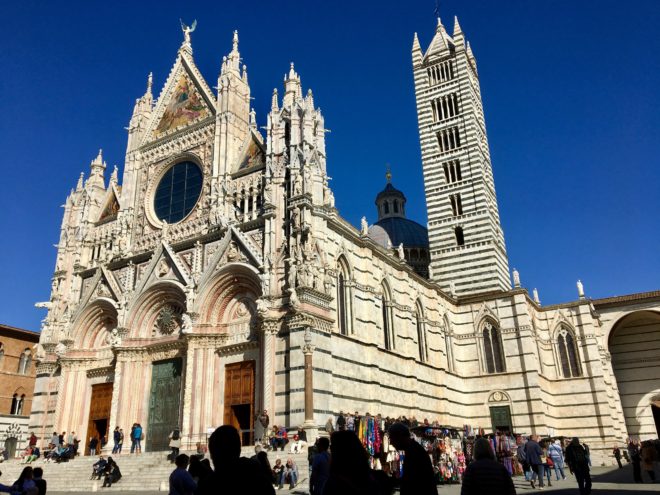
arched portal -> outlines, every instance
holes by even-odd
[[[642,439],[657,438],[660,434],[660,314],[652,311],[638,311],[629,314],[619,320],[615,325],[609,336],[609,351],[611,355],[613,371],[616,378],[628,434],[632,436],[638,436]]]

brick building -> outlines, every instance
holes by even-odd
[[[39,333],[0,324],[0,449],[5,449],[11,458],[25,446],[28,439],[28,426],[32,403],[36,372],[33,357],[33,347],[39,340]]]

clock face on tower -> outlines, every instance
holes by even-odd
[[[182,161],[169,168],[162,177],[156,189],[154,197],[154,211],[158,219],[169,224],[174,224],[184,219],[192,210],[199,199],[202,187],[203,178],[201,168],[192,161]]]

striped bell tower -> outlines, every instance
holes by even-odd
[[[469,43],[467,44],[456,17],[452,37],[450,37],[439,19],[435,34],[428,49],[423,53],[417,35],[414,36],[412,55],[428,222],[432,280],[457,296],[510,289],[509,269],[503,233],[500,223],[476,62]]]

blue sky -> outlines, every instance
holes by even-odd
[[[340,212],[357,226],[362,215],[375,222],[374,197],[383,186],[386,163],[391,164],[394,184],[408,195],[408,217],[426,223],[410,53],[413,34],[416,30],[425,49],[435,29],[434,0],[339,2],[335,1],[111,2],[10,2],[3,7],[0,62],[3,69],[0,132],[2,183],[0,226],[5,238],[0,247],[0,322],[36,330],[45,313],[32,304],[48,299],[64,199],[101,147],[108,164],[123,166],[127,126],[135,99],[144,92],[148,72],[153,71],[157,95],[173,63],[182,38],[178,18],[199,20],[193,36],[195,61],[211,86],[215,86],[222,56],[230,51],[232,30],[239,29],[241,53],[247,66],[259,125],[264,125],[273,87],[280,87],[290,62],[294,60],[305,90],[311,86],[331,132],[327,137],[328,167]],[[456,14],[477,58],[500,211],[511,266],[519,269],[525,287],[538,287],[544,305],[576,299],[575,281],[582,278],[587,295],[594,298],[660,289],[660,183],[658,170],[660,151],[660,55],[660,2],[653,0],[620,1],[606,0],[441,0],[441,18],[450,31]]]

